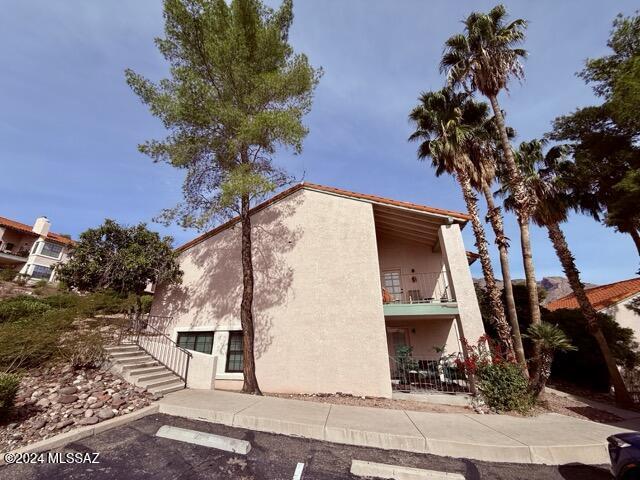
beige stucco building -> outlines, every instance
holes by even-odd
[[[439,360],[444,347],[448,353],[462,352],[461,337],[475,342],[484,332],[461,232],[469,218],[464,214],[306,183],[290,188],[252,210],[254,267],[256,284],[254,301],[256,374],[263,392],[330,393],[338,392],[381,397],[391,397],[394,359],[408,346],[423,369],[426,362]],[[236,218],[178,248],[184,277],[181,285],[157,285],[151,315],[165,317],[161,328],[180,345],[195,353],[188,375],[213,384],[216,389],[237,389],[242,387],[242,339],[239,308],[242,289],[240,251],[240,224]],[[207,373],[202,365],[215,365],[215,372]],[[212,363],[204,361],[212,356],[218,361]]]
[[[15,221],[4,217],[0,217],[0,269],[14,270],[18,273],[26,276],[35,281],[38,280],[55,281],[55,264],[67,262],[69,256],[69,252],[74,243],[70,238],[50,231],[51,223],[46,217],[38,217],[32,226]]]

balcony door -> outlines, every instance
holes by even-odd
[[[400,272],[399,270],[384,270],[383,273],[383,287],[386,291],[393,299],[394,302],[400,302],[402,297],[402,290]]]
[[[409,329],[400,327],[387,327],[386,329],[387,335],[388,353],[390,357],[395,358],[398,356],[398,351],[400,348],[409,346]]]

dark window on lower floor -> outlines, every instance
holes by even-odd
[[[243,335],[242,331],[229,332],[229,341],[227,353],[226,372],[243,372]]]
[[[34,267],[31,276],[32,278],[43,279],[47,280],[50,278],[51,274],[52,271],[50,267],[38,265],[34,265]]]
[[[212,349],[214,332],[179,332],[177,344],[181,347],[186,349],[208,354],[212,354]]]

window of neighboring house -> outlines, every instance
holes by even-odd
[[[63,246],[59,244],[55,243],[48,242],[44,242],[41,252],[40,251],[41,255],[47,256],[55,258],[59,258],[63,248]]]
[[[243,335],[242,331],[236,331],[232,332],[229,332],[229,341],[227,353],[226,372],[243,372]]]
[[[6,251],[12,251],[14,247],[14,244],[9,242],[7,242],[6,244],[5,242],[4,249]]]
[[[44,279],[49,280],[50,277],[53,270],[49,267],[38,265],[34,265],[31,275],[32,278]]]
[[[37,250],[37,249],[41,242],[36,241],[32,246],[30,253],[33,254],[35,254]]]
[[[214,332],[179,332],[177,342],[178,346],[190,350],[207,354],[211,354],[213,342]]]

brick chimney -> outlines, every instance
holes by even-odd
[[[42,237],[46,237],[49,232],[51,224],[47,217],[43,216],[37,218],[33,226],[32,231]]]

